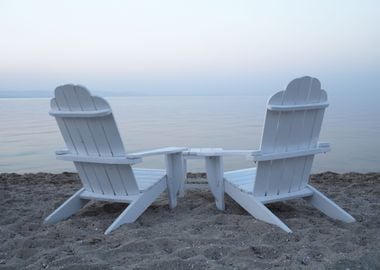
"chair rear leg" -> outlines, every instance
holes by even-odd
[[[132,223],[149,207],[166,188],[166,182],[164,177],[161,181],[154,186],[143,193],[135,200],[131,203],[128,206],[118,217],[107,229],[105,232],[106,235],[110,233],[122,225],[126,223]]]
[[[250,205],[246,207],[242,207],[246,210],[253,216],[257,219],[261,220],[268,223],[275,225],[279,227],[283,230],[288,233],[292,233],[291,229],[275,215],[262,203],[258,201],[252,197]]]
[[[303,198],[319,210],[328,216],[334,219],[336,219],[349,223],[355,222],[355,219],[349,214],[344,210],[316,189],[310,185],[306,186],[311,190],[313,191],[313,195],[309,197],[307,197]]]
[[[242,192],[237,188],[225,181],[225,187],[226,193],[255,218],[271,224],[275,225],[279,227],[288,233],[292,233],[289,227],[284,223],[266,207],[263,203],[256,199],[253,195]]]
[[[81,193],[86,189],[82,188],[74,194],[68,199],[59,207],[44,220],[44,224],[52,224],[56,223],[61,220],[65,219],[69,217],[77,212],[85,205],[89,202],[89,200],[80,198]]]

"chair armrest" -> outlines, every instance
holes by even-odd
[[[62,155],[69,154],[70,153],[68,149],[59,149],[61,150],[56,150],[55,153],[57,155]]]
[[[246,156],[249,161],[250,160],[257,162],[258,161],[263,161],[274,160],[299,157],[324,153],[331,151],[330,144],[325,142],[319,142],[315,148],[303,150],[296,150],[284,152],[264,153],[260,153],[262,152],[258,151],[254,154]]]
[[[190,148],[183,152],[185,157],[196,157],[213,156],[218,156],[223,149],[221,148]]]
[[[217,156],[242,156],[240,155],[247,156],[251,156],[261,151],[249,150],[224,150],[221,148],[192,148],[184,152],[185,157],[186,156],[204,157]]]
[[[325,152],[331,151],[331,147],[330,143],[326,142],[318,142],[318,146],[317,147],[321,149],[326,149],[327,151]]]
[[[184,152],[188,148],[178,147],[167,147],[163,148],[145,151],[133,153],[127,155],[128,158],[140,158],[148,156],[157,155],[166,155],[171,154]]]
[[[130,158],[132,157],[110,157],[88,156],[84,156],[73,154],[68,153],[64,154],[65,153],[61,153],[56,155],[56,158],[60,160],[70,161],[77,162],[96,163],[105,164],[114,164],[112,165],[121,164],[130,164],[130,165],[139,163],[141,162],[141,158],[136,157]]]

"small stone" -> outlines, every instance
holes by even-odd
[[[91,244],[95,244],[102,241],[100,240],[102,239],[97,238],[93,238],[91,239],[90,239],[88,243]]]
[[[308,265],[310,262],[310,258],[311,257],[307,256],[305,257],[301,260],[302,265],[303,264],[304,265]]]

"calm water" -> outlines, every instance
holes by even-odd
[[[108,98],[128,152],[170,146],[203,147],[223,147],[227,149],[257,149],[260,142],[266,101],[268,96],[218,96],[206,97],[202,96],[170,97],[136,97]],[[39,171],[50,172],[73,171],[73,165],[69,162],[55,160],[54,151],[61,148],[64,144],[54,119],[48,115],[49,107],[49,99],[0,99],[0,172],[35,172]],[[377,105],[379,100],[363,96],[348,101],[330,95],[330,106],[327,110],[321,134],[321,140],[331,142],[334,151],[317,157],[313,167],[314,172],[330,170],[340,172],[357,171],[361,172],[380,171],[380,109]],[[226,170],[247,167],[252,164],[243,158],[225,158],[225,166]],[[164,168],[163,157],[146,158],[140,167],[151,167]],[[190,171],[204,171],[203,163],[199,161],[189,161]]]

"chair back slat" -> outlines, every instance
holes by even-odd
[[[66,117],[62,116],[56,117],[57,123],[60,129],[69,152],[82,156],[113,157],[122,157],[126,156],[124,147],[115,121],[112,113],[110,114],[92,117]],[[83,162],[74,162],[83,184],[85,188],[89,191],[101,194],[112,195],[130,195],[139,193],[136,181],[132,172],[128,177],[123,176],[119,171],[128,170],[132,171],[129,165],[121,165],[95,164]],[[109,105],[104,99],[93,96],[84,87],[72,85],[64,85],[55,89],[55,97],[51,102],[51,107],[52,111],[68,112],[77,112],[90,111],[98,111],[107,109],[111,110]]]
[[[317,79],[309,77],[304,77],[293,80],[287,87],[286,90],[278,92],[269,99],[262,138],[261,148],[261,152],[265,154],[272,153],[280,153],[297,150],[306,150],[316,148],[321,128],[322,121],[325,109],[324,106],[312,108],[305,105],[301,110],[299,105],[320,104],[325,104],[327,101],[327,95],[325,91],[321,89],[320,83]],[[304,188],[308,182],[314,155],[310,155],[293,158],[287,158],[269,161],[262,161],[258,162],[256,179],[254,187],[254,195],[259,196],[270,196],[297,191]],[[281,110],[270,110],[271,105],[279,105],[287,109]],[[291,106],[295,106],[293,111]]]

